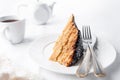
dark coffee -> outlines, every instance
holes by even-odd
[[[9,19],[11,20],[6,20],[0,22],[14,22],[19,20],[13,19]]]

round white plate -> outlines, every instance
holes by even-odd
[[[73,75],[75,74],[78,67],[78,65],[73,66],[69,67],[66,67],[56,62],[49,61],[49,58],[52,53],[52,49],[54,45],[54,43],[56,40],[58,36],[59,35],[47,35],[49,36],[45,36],[40,38],[33,43],[30,49],[30,56],[33,60],[39,64],[39,66],[45,69],[59,73],[65,74],[69,74]],[[102,64],[103,68],[106,68],[111,65],[114,61],[116,57],[116,52],[112,45],[110,44],[106,41],[102,39],[101,40],[98,36],[98,49],[96,55],[97,53],[97,57],[101,64]],[[91,68],[91,72],[93,71]]]

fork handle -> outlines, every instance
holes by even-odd
[[[91,54],[89,48],[86,49],[88,50],[86,50],[84,58],[82,62],[79,66],[76,72],[76,76],[82,78],[86,77],[88,74],[90,67],[91,62],[90,64],[91,60],[90,62],[91,56]]]
[[[98,61],[95,53],[92,46],[89,44],[88,43],[88,47],[89,47],[91,52],[93,65],[94,71],[94,75],[97,77],[104,77],[105,75],[103,68],[99,61]]]

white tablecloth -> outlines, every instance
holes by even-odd
[[[16,45],[12,45],[6,40],[1,36],[0,37],[0,54],[4,54],[8,57],[16,64],[20,65],[34,73],[39,73],[39,74],[44,76],[47,80],[78,80],[80,79],[75,76],[69,75],[64,75],[47,71],[43,69],[39,68],[38,64],[33,61],[29,56],[29,49],[31,45],[35,40],[41,36],[43,36],[52,33],[60,33],[64,27],[67,21],[69,16],[73,13],[75,15],[76,19],[76,23],[80,29],[82,25],[90,25],[92,29],[92,32],[100,36],[106,37],[111,44],[116,48],[117,52],[117,57],[115,61],[111,66],[106,69],[107,76],[105,78],[101,78],[99,79],[106,80],[117,80],[120,78],[119,74],[120,75],[120,53],[119,55],[120,49],[120,42],[119,44],[120,38],[119,36],[120,32],[120,14],[119,16],[120,12],[120,1],[118,0],[81,0],[77,1],[73,0],[72,1],[68,0],[64,1],[60,0],[56,0],[57,4],[55,6],[53,14],[54,14],[48,23],[49,24],[43,25],[37,25],[30,23],[32,22],[27,21],[26,26],[26,33],[25,38],[23,43]],[[1,0],[0,3],[2,7],[0,9],[0,16],[9,14],[15,14],[17,5],[11,6],[9,8],[5,5],[2,4],[6,4],[10,5],[16,2],[18,4],[21,1],[16,0],[5,0],[3,1]],[[92,73],[89,76],[83,79],[84,80],[97,80],[100,78],[95,78]],[[27,1],[25,2],[29,2],[28,0],[24,0],[24,1],[20,0],[22,1],[21,2]],[[15,10],[11,10],[12,7]]]

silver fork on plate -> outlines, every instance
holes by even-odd
[[[94,44],[93,46],[92,44],[93,42],[92,41],[92,37],[91,33],[90,26],[83,26],[82,29],[82,33],[83,43],[86,43],[87,44],[87,48],[83,61],[79,66],[76,72],[76,75],[79,77],[83,77],[87,76],[88,73],[90,69],[91,59],[92,57],[92,62],[94,70],[94,75],[97,77],[104,77],[105,75],[104,71],[101,65],[97,59],[96,55],[93,49]]]
[[[76,72],[76,75],[79,77],[83,78],[87,76],[91,67],[91,63],[92,59],[91,57],[92,57],[89,49],[88,44],[86,40],[86,39],[88,35],[85,34],[87,34],[84,29],[84,27],[82,27],[82,39],[84,44],[83,48],[84,46],[84,50],[83,54],[84,52],[84,57],[82,62],[79,66]]]
[[[84,33],[83,38],[84,36],[84,40],[88,45],[89,49],[92,56],[92,62],[94,71],[94,75],[97,77],[104,77],[105,75],[102,65],[101,65],[96,56],[95,51],[94,53],[92,42],[93,44],[92,40],[92,36],[90,26],[85,26],[84,28],[83,26],[83,31]]]

